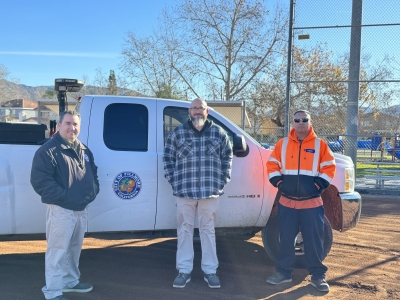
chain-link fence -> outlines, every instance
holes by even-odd
[[[396,37],[400,35],[400,6],[398,0],[369,1],[355,0],[318,1],[314,0],[297,0],[291,2],[293,9],[292,30],[288,40],[292,46],[288,52],[291,57],[289,66],[290,72],[289,97],[287,97],[285,114],[290,122],[295,111],[302,109],[310,110],[315,132],[327,141],[332,150],[350,156],[357,165],[357,176],[375,187],[382,186],[379,176],[392,177],[392,186],[400,188],[400,144],[399,140],[400,128],[400,54]],[[262,142],[274,143],[283,133],[282,127],[273,128],[267,125],[257,129],[245,128],[248,132]],[[378,169],[383,167],[382,162],[387,162],[386,168],[395,171],[382,175]],[[369,163],[375,164],[376,168],[372,169]],[[373,182],[368,182],[368,175]],[[391,185],[383,185],[387,188]]]
[[[313,119],[315,129],[319,135],[327,140],[332,150],[351,156],[353,161],[357,161],[357,186],[379,189],[400,188],[400,146],[399,142],[400,124],[400,91],[399,87],[400,77],[400,56],[392,37],[400,35],[400,7],[398,1],[368,1],[356,0],[324,2],[324,5],[315,5],[314,1],[297,0],[294,7],[292,76],[291,81],[291,97],[303,93],[301,99],[310,105],[306,108],[314,113]],[[312,52],[311,65],[317,67],[314,72],[301,64],[301,59],[296,60],[297,51],[307,57],[306,49]],[[329,62],[317,64],[324,52]]]

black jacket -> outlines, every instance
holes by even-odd
[[[86,146],[79,141],[78,153],[63,140],[59,133],[58,133],[38,149],[35,154],[33,159],[31,173],[31,184],[34,189],[41,197],[42,202],[48,204],[54,204],[67,209],[78,211],[84,210],[87,205],[94,200],[99,191],[99,184],[97,174],[97,167],[94,162],[93,154]]]

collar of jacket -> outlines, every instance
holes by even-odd
[[[65,149],[71,149],[73,148],[69,145],[67,143],[61,136],[59,132],[58,132],[53,136],[53,138],[57,139],[58,142],[60,142],[62,148]],[[81,149],[86,149],[87,147],[77,139],[77,143],[78,142]]]
[[[303,141],[303,142],[311,140],[317,138],[317,136],[315,132],[314,131],[312,126],[310,126],[310,129],[308,134]],[[292,128],[290,132],[288,137],[292,140],[296,142],[298,142],[298,141],[294,128]]]
[[[184,128],[192,131],[198,134],[205,132],[207,129],[211,127],[213,123],[212,121],[207,119],[202,130],[198,131],[191,122],[190,118],[187,122],[183,123]],[[189,125],[190,123],[191,125],[191,126]]]

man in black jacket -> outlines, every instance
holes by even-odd
[[[31,174],[31,183],[33,188],[41,197],[42,202],[47,204],[46,229],[47,248],[45,258],[45,271],[46,285],[42,289],[46,299],[66,300],[62,292],[89,292],[94,288],[91,284],[79,282],[80,273],[78,268],[80,255],[87,222],[87,205],[94,200],[99,191],[99,184],[97,174],[97,167],[94,163],[93,153],[77,139],[80,131],[80,114],[74,110],[61,113],[58,125],[60,131],[37,150],[33,159]]]

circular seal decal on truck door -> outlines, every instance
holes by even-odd
[[[120,172],[115,178],[113,182],[113,189],[116,195],[120,198],[124,200],[128,200],[133,198],[137,196],[139,193],[141,189],[142,185],[141,180],[139,176],[133,172]]]

